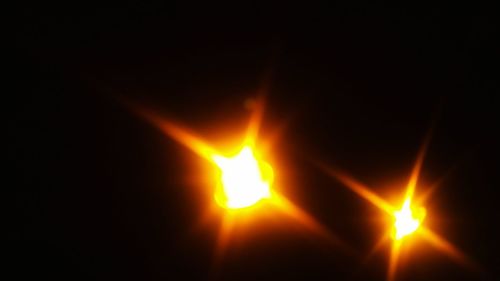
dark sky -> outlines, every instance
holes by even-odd
[[[15,192],[8,198],[8,266],[13,281],[47,278],[54,280],[291,280],[384,280],[388,261],[388,247],[365,259],[384,230],[374,220],[381,212],[312,165],[311,158],[343,168],[381,194],[394,194],[407,178],[424,137],[434,123],[434,129],[421,177],[423,186],[448,175],[426,205],[436,230],[486,269],[485,276],[473,273],[423,242],[404,258],[397,280],[470,280],[493,279],[500,263],[498,236],[498,120],[498,81],[495,38],[494,9],[485,5],[398,7],[340,5],[322,6],[291,4],[178,5],[125,3],[110,6],[72,5],[60,6],[43,3],[25,7],[16,17],[16,65],[11,71],[18,79],[16,88],[3,103],[8,110],[7,153],[9,169],[4,187]],[[282,190],[298,205],[361,254],[353,258],[291,222],[274,223],[281,218],[261,217],[235,234],[216,275],[212,269],[216,234],[220,222],[215,218],[200,226],[210,196],[195,183],[207,164],[123,106],[118,97],[148,105],[210,138],[220,138],[218,124],[243,129],[249,115],[242,104],[265,84],[269,95],[262,134],[287,124],[273,151],[286,178],[276,180],[290,184]]]

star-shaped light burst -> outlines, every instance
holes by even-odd
[[[430,137],[427,137],[419,152],[408,183],[406,187],[406,193],[399,208],[390,204],[384,199],[378,195],[370,188],[340,170],[321,164],[320,167],[330,175],[338,180],[351,190],[377,207],[389,215],[391,219],[392,223],[388,232],[377,245],[376,248],[390,236],[393,241],[390,256],[388,272],[387,273],[389,281],[395,280],[396,271],[401,247],[404,241],[417,234],[439,250],[460,264],[477,271],[481,269],[478,265],[457,248],[423,224],[427,214],[425,209],[421,204],[435,189],[439,183],[433,185],[416,201],[414,195],[423,161]]]
[[[270,150],[272,140],[260,143],[266,143],[265,148],[257,149],[257,137],[263,114],[264,106],[264,98],[259,98],[253,104],[249,125],[239,147],[229,149],[235,153],[227,155],[220,152],[201,138],[186,128],[170,120],[163,118],[149,110],[134,105],[130,105],[134,111],[158,128],[165,134],[188,148],[196,154],[213,164],[216,168],[216,176],[213,180],[214,196],[215,202],[224,210],[215,253],[216,263],[220,258],[229,242],[232,231],[239,220],[260,209],[267,208],[276,209],[300,224],[307,230],[319,236],[332,245],[352,254],[352,250],[346,246],[343,242],[319,223],[312,217],[278,192],[273,188],[274,178],[274,171],[270,164],[263,160]],[[272,141],[280,134],[274,133]]]

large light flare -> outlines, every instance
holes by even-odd
[[[213,155],[213,160],[220,170],[220,175],[214,197],[216,201],[220,206],[231,209],[236,209],[248,207],[257,203],[263,199],[271,197],[271,186],[273,178],[273,171],[270,165],[265,162],[258,160],[253,149],[249,146],[244,146],[238,154],[232,157],[226,157],[219,155]]]
[[[410,234],[414,232],[419,228],[422,223],[426,213],[425,209],[421,207],[415,210],[411,205],[411,199],[407,198],[404,202],[402,208],[398,211],[394,211],[394,228],[393,237],[395,240],[399,240]]]
[[[216,204],[227,210],[223,214],[215,249],[213,265],[216,270],[230,241],[238,220],[247,218],[246,208],[252,207],[265,199],[270,203],[268,207],[275,209],[291,218],[312,233],[324,239],[329,245],[338,247],[346,253],[353,255],[353,250],[340,239],[304,211],[273,188],[274,174],[273,167],[261,159],[261,155],[267,155],[273,145],[281,136],[282,131],[286,126],[282,125],[271,134],[271,138],[265,141],[260,141],[257,150],[256,145],[258,134],[262,120],[265,101],[261,95],[252,106],[252,112],[246,132],[242,140],[242,145],[236,153],[229,156],[222,153],[196,133],[184,126],[170,119],[165,118],[148,109],[129,102],[125,100],[124,104],[129,106],[133,111],[159,129],[164,133],[205,160],[217,166],[218,170],[214,184],[215,190],[213,198]]]

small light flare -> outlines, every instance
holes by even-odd
[[[230,209],[238,209],[252,206],[261,200],[266,198],[270,198],[271,194],[271,186],[273,179],[273,171],[270,165],[263,161],[258,160],[253,149],[249,146],[244,146],[238,154],[232,157],[226,157],[216,154],[211,157],[220,170],[220,175],[214,197],[217,203],[221,206]]]
[[[404,202],[402,208],[398,211],[394,211],[394,229],[393,238],[396,240],[400,240],[406,236],[411,234],[417,230],[420,226],[426,214],[425,209],[421,207],[416,210],[411,207],[411,199],[407,198]]]
[[[327,174],[336,179],[352,191],[392,217],[391,225],[387,233],[375,246],[370,255],[370,256],[391,236],[393,240],[390,255],[387,280],[391,281],[395,280],[400,254],[403,249],[404,238],[412,234],[417,234],[432,245],[458,263],[480,273],[484,273],[483,268],[448,241],[430,229],[426,226],[422,224],[426,214],[426,209],[422,207],[417,207],[427,199],[444,181],[445,177],[429,187],[421,196],[415,198],[415,193],[425,154],[429,144],[432,130],[430,130],[424,141],[418,153],[417,158],[412,170],[405,194],[403,203],[400,209],[398,209],[376,193],[370,188],[341,170],[326,165],[320,162],[315,162],[319,167],[324,170]]]

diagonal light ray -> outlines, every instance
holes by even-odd
[[[283,196],[277,193],[274,193],[271,202],[276,207],[282,212],[296,221],[307,230],[313,233],[319,237],[326,241],[331,245],[340,249],[344,252],[352,256],[357,256],[358,254],[341,239],[336,235],[316,220],[310,215]]]
[[[451,168],[444,176],[442,176],[428,187],[427,186],[426,190],[415,199],[415,204],[420,205],[427,201],[434,193],[448,178],[453,171],[455,169]]]
[[[426,200],[432,196],[436,190],[442,186],[442,184],[450,178],[452,174],[456,173],[457,170],[464,164],[467,159],[468,154],[467,154],[460,156],[460,159],[449,168],[445,172],[445,173],[428,187],[426,189],[422,194],[420,194],[416,200],[417,203],[421,203],[426,202]]]
[[[480,265],[475,262],[468,257],[460,250],[452,244],[439,235],[428,228],[423,227],[419,230],[422,237],[441,252],[445,254],[453,260],[458,263],[474,271],[480,272],[483,271]]]
[[[375,244],[371,249],[369,253],[364,257],[363,262],[364,263],[368,262],[375,254],[378,250],[379,251],[386,242],[389,241],[391,233],[389,232],[391,231],[387,231]]]
[[[374,192],[368,187],[352,177],[347,174],[333,168],[327,166],[323,164],[319,164],[319,167],[323,169],[326,173],[336,179],[342,183],[351,190],[377,207],[382,210],[390,214],[394,212],[395,208],[392,206],[385,200]]]
[[[219,154],[218,151],[211,146],[205,141],[200,137],[193,132],[177,123],[168,120],[161,117],[157,114],[140,107],[134,107],[136,113],[137,113],[147,121],[159,129],[165,134],[184,146],[188,148],[196,154],[210,161],[212,160],[212,155]]]

